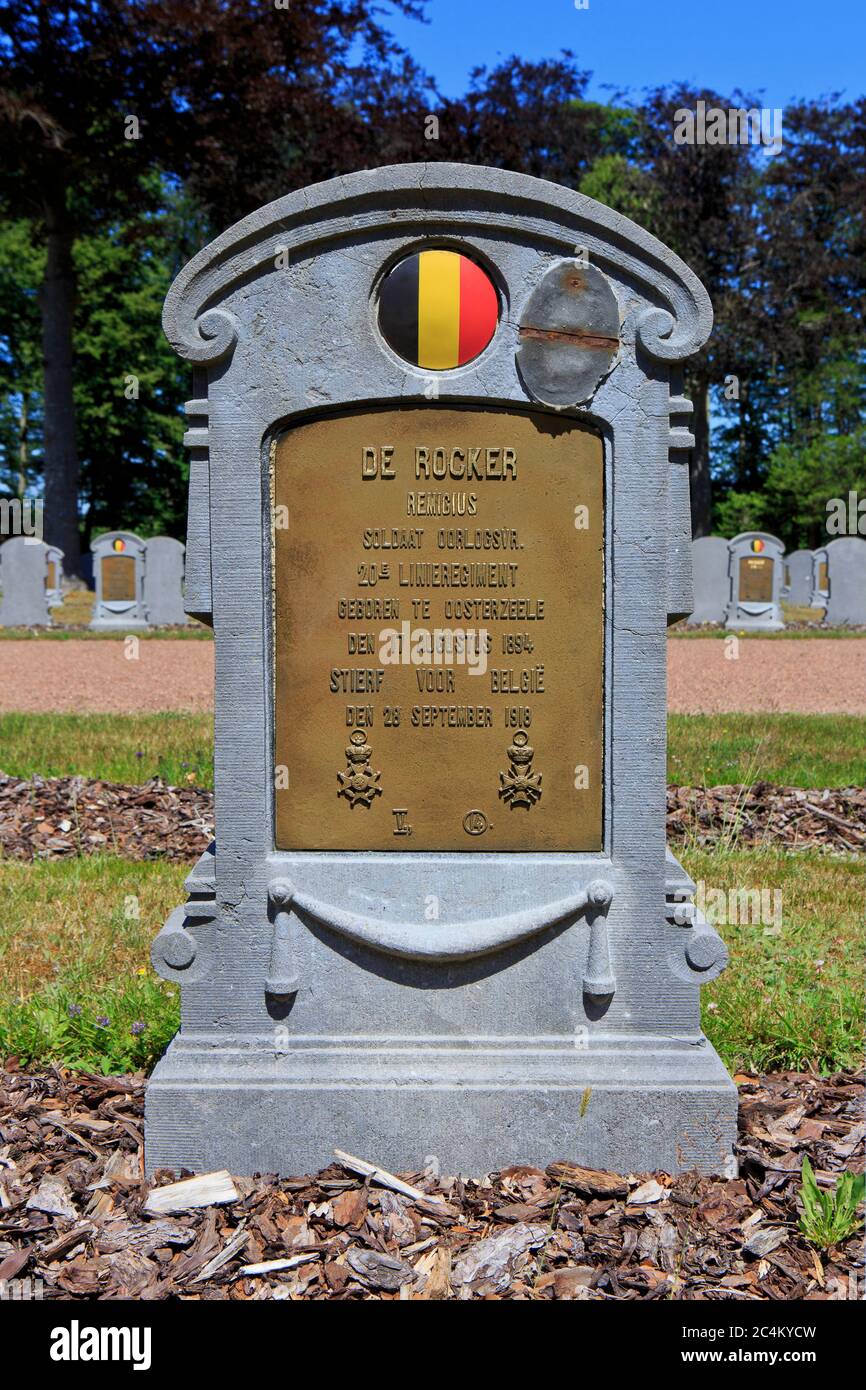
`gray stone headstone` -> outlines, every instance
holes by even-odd
[[[46,545],[46,597],[49,608],[58,607],[63,603],[63,590],[62,586],[63,574],[64,552],[55,545]]]
[[[793,606],[806,607],[810,605],[812,594],[813,552],[809,550],[799,550],[785,555],[784,564],[784,584],[782,595],[787,603]]]
[[[781,631],[785,625],[781,607],[781,598],[785,580],[784,569],[785,550],[781,541],[765,532],[747,532],[737,536],[728,543],[728,572],[729,594],[725,624],[727,628],[748,631]]]
[[[826,609],[829,595],[829,560],[827,547],[821,547],[813,552],[812,560],[810,606],[819,609]]]
[[[688,626],[707,624],[722,624],[725,620],[728,598],[728,542],[722,537],[702,537],[692,542],[692,563],[695,606],[688,619]]]
[[[47,564],[47,545],[39,540],[18,536],[7,540],[0,548],[2,555],[2,602],[0,606],[0,626],[10,627],[42,625],[50,625],[46,588]]]
[[[679,365],[708,339],[712,307],[698,279],[671,251],[630,221],[573,190],[497,169],[430,163],[364,171],[283,196],[224,233],[184,268],[167,296],[163,323],[172,346],[194,366],[185,605],[214,624],[216,844],[201,858],[152,950],[157,971],[182,986],[182,1025],[147,1085],[146,1168],[296,1173],[317,1170],[340,1146],[394,1171],[418,1169],[435,1152],[444,1171],[480,1174],[507,1164],[568,1156],[595,1168],[732,1171],[737,1102],[734,1085],[700,1027],[699,988],[725,967],[726,947],[693,902],[695,886],[665,846],[666,620],[693,611],[688,490],[689,401],[678,392]]]
[[[866,626],[866,541],[857,537],[839,537],[828,544],[826,548],[828,571],[829,589],[823,626],[831,627],[854,626]]]
[[[144,601],[148,624],[153,625],[184,625],[189,622],[184,608],[183,591],[184,569],[184,545],[172,537],[158,536],[147,541],[144,586]]]
[[[131,532],[113,531],[97,536],[91,544],[96,595],[90,625],[94,629],[117,629],[125,631],[148,626],[144,600],[145,542]]]

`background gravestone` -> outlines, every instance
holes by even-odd
[[[50,625],[46,588],[46,557],[48,548],[44,542],[19,536],[7,540],[2,546],[2,601],[0,605],[0,626],[11,627],[21,626]]]
[[[417,1169],[433,1153],[447,1172],[477,1173],[566,1154],[601,1168],[731,1171],[737,1100],[733,1083],[699,1026],[699,987],[725,967],[725,946],[691,901],[695,886],[665,846],[667,621],[692,611],[688,466],[690,402],[680,394],[677,365],[706,342],[712,309],[700,282],[675,255],[630,221],[572,190],[497,169],[428,163],[361,172],[278,198],[223,234],[184,268],[167,297],[163,323],[172,345],[194,365],[185,604],[215,628],[215,842],[187,880],[188,902],[172,914],[153,946],[155,968],[182,987],[181,1029],[149,1080],[146,1103],[146,1168],[306,1173],[330,1162],[335,1143],[394,1170]],[[436,662],[431,632],[461,632],[479,660]]]
[[[857,537],[839,537],[828,544],[826,548],[829,588],[823,625],[829,627],[854,626],[866,626],[866,541]]]
[[[46,544],[46,600],[49,608],[61,606],[63,602],[63,591],[62,587],[64,552],[56,546]]]
[[[146,559],[144,581],[144,605],[148,623],[152,625],[184,625],[188,623],[183,601],[184,554],[185,548],[182,543],[171,537],[159,536],[146,541]]]
[[[693,541],[691,548],[695,607],[688,618],[688,626],[695,626],[707,623],[722,624],[725,619],[728,596],[728,542],[722,537],[702,537]]]
[[[813,552],[809,550],[799,550],[785,555],[784,561],[785,581],[783,597],[791,606],[807,607],[811,604],[812,586]]]
[[[728,543],[728,564],[729,596],[725,626],[742,630],[769,631],[782,630],[785,625],[781,607],[781,595],[784,584],[784,547],[781,541],[767,533],[747,532],[737,536]]]
[[[812,564],[810,606],[814,608],[826,609],[829,595],[829,560],[827,547],[823,547],[813,551]]]
[[[148,626],[144,603],[145,542],[131,532],[112,531],[96,537],[91,544],[96,595],[90,627],[94,629],[119,629],[126,630]]]

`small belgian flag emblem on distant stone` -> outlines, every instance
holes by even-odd
[[[432,248],[404,258],[385,277],[380,291],[379,320],[383,336],[396,353],[419,367],[435,370],[445,370],[463,365],[479,355],[490,342],[497,326],[499,309],[497,293],[488,275],[475,261],[457,252]]]

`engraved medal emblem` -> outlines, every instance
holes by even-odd
[[[336,773],[341,787],[336,795],[345,797],[353,808],[359,804],[369,808],[375,796],[383,795],[380,784],[381,772],[373,772],[369,762],[372,751],[362,730],[355,730],[350,737],[350,741],[345,750],[348,764],[345,771]]]
[[[532,763],[534,750],[528,741],[528,736],[525,731],[521,730],[514,734],[513,743],[508,747],[508,755],[511,765],[507,773],[499,772],[500,783],[499,796],[513,809],[520,806],[528,810],[539,801],[542,795],[542,774],[533,774]]]

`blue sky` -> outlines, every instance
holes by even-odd
[[[687,0],[589,0],[589,9],[577,11],[573,0],[427,0],[428,26],[389,14],[388,28],[434,78],[443,94],[456,97],[466,89],[469,70],[476,64],[492,65],[516,53],[527,59],[548,58],[567,46],[575,52],[579,66],[594,72],[590,96],[606,100],[605,84],[638,90],[682,79],[727,93],[737,87],[763,97],[763,106],[782,107],[796,96],[817,97],[841,90],[851,100],[866,90],[866,0]]]

